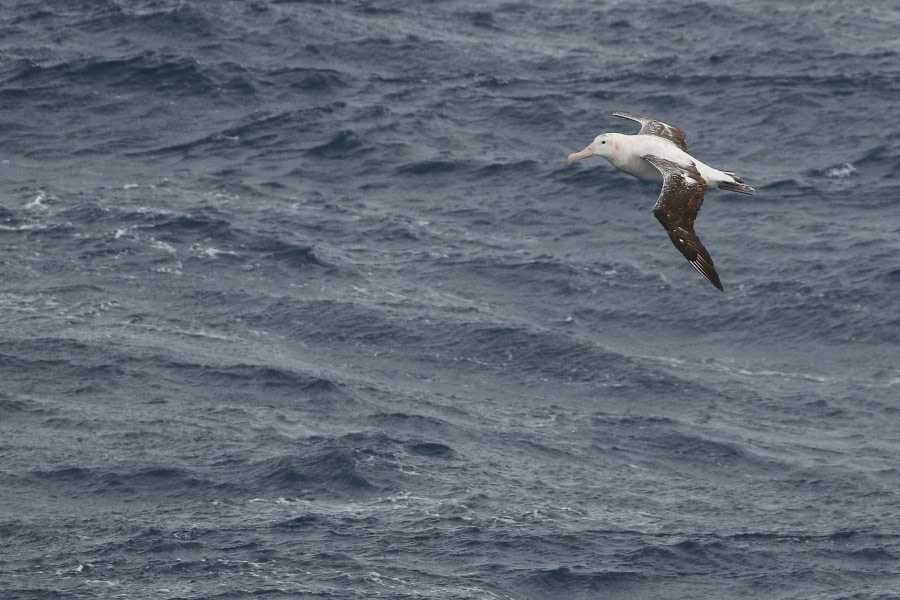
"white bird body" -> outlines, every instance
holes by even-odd
[[[602,156],[619,170],[641,179],[662,183],[662,188],[653,210],[654,214],[667,231],[673,243],[699,273],[720,290],[724,290],[710,255],[695,232],[693,226],[707,188],[717,188],[753,195],[754,189],[733,173],[712,168],[688,154],[684,131],[648,117],[618,111],[614,115],[640,122],[642,126],[638,134],[603,133],[582,151],[569,155],[568,163],[592,156]]]
[[[668,140],[650,135],[629,135],[622,133],[604,133],[611,143],[612,152],[602,156],[617,169],[641,179],[662,183],[663,175],[661,171],[645,160],[644,156],[650,154],[664,158],[684,167],[694,164],[708,187],[717,187],[720,181],[732,181],[730,176],[701,162]]]
[[[619,170],[643,180],[663,182],[663,173],[643,157],[649,155],[658,156],[686,168],[693,165],[703,178],[707,187],[717,188],[720,183],[733,183],[733,175],[708,166],[679,148],[672,142],[664,138],[651,135],[640,134],[632,135],[616,133],[605,133],[595,139],[595,148],[594,155],[604,157]]]

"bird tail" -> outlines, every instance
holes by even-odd
[[[752,195],[756,191],[742,179],[731,172],[722,172],[726,175],[730,177],[731,181],[725,180],[719,181],[717,187],[721,189]]]

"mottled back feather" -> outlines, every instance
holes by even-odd
[[[638,135],[652,135],[663,138],[673,143],[682,150],[687,152],[686,137],[685,133],[680,129],[657,120],[632,113],[621,111],[616,111],[613,115],[638,122],[642,125]]]

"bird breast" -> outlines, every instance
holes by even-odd
[[[654,166],[638,155],[626,153],[617,153],[609,157],[610,162],[618,169],[640,179],[651,181],[662,182],[663,178],[662,173]]]

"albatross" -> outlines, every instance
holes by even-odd
[[[641,123],[641,127],[637,135],[614,133],[601,133],[584,150],[568,155],[568,164],[592,156],[604,157],[619,170],[641,179],[662,183],[662,188],[652,212],[667,231],[672,242],[702,276],[720,291],[724,289],[711,257],[694,230],[694,223],[704,198],[705,190],[710,187],[747,194],[754,194],[754,189],[733,173],[712,168],[688,154],[685,133],[680,129],[651,118],[627,112],[617,111],[613,115]]]

